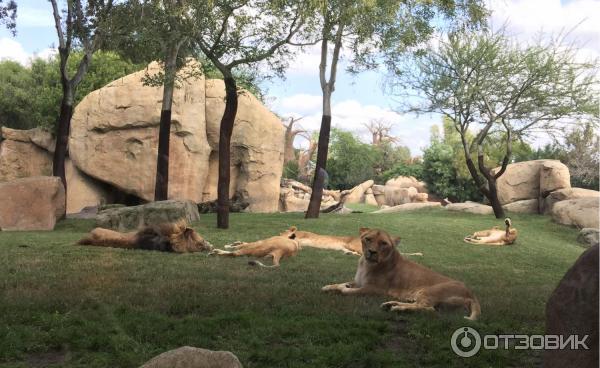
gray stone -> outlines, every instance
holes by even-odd
[[[105,210],[98,213],[96,220],[96,226],[123,232],[137,229],[144,226],[160,224],[166,222],[173,222],[184,218],[189,224],[200,219],[197,205],[191,201],[167,200],[136,206],[114,208]]]
[[[566,349],[549,349],[544,351],[542,367],[547,368],[571,367],[586,368],[598,368],[598,344],[599,340],[598,329],[599,319],[598,315],[599,305],[599,249],[597,245],[583,253],[566,273],[550,297],[546,305],[546,335],[560,335],[564,336],[577,335],[581,337],[587,335],[586,344],[590,350],[580,349],[576,350]]]
[[[596,228],[584,228],[580,230],[577,239],[577,241],[583,244],[587,248],[598,245],[600,242],[600,231]]]
[[[214,351],[187,346],[179,348],[162,353],[144,364],[141,368],[242,368],[242,365],[237,357],[233,353],[226,351]]]

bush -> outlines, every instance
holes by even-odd
[[[284,164],[283,169],[282,178],[289,179],[298,180],[299,169],[298,162],[294,160],[293,160]]]
[[[334,189],[346,189],[351,188],[365,181],[375,177],[375,171],[374,167],[378,156],[373,146],[361,142],[349,132],[333,129],[332,132],[327,169],[329,176],[329,186]]]

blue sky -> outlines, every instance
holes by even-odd
[[[394,112],[394,101],[382,91],[383,75],[375,72],[364,73],[357,76],[348,75],[340,68],[333,100],[333,125],[359,134],[365,141],[369,137],[363,125],[372,119],[384,119],[394,124],[393,134],[399,137],[402,143],[408,146],[413,154],[418,155],[429,140],[430,127],[440,122],[439,116],[427,116],[401,115]],[[523,42],[529,40],[538,32],[548,35],[579,25],[573,34],[584,46],[580,53],[582,57],[600,57],[600,1],[596,0],[487,0],[488,5],[493,11],[492,26],[500,26],[508,21],[508,32]],[[282,116],[304,116],[301,125],[306,129],[318,130],[321,113],[321,93],[318,78],[318,48],[312,48],[294,60],[283,81],[277,79],[264,84],[268,91],[268,106]],[[18,0],[17,36],[13,37],[5,29],[0,29],[0,59],[10,58],[25,64],[32,55],[48,56],[56,42],[56,32],[54,28],[50,2],[43,0]],[[547,140],[540,136],[533,144],[540,145]],[[299,140],[296,145],[302,146],[306,143]]]

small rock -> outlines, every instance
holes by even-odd
[[[162,353],[144,364],[141,368],[242,368],[242,365],[237,357],[233,353],[226,351],[214,351],[187,346],[179,348]]]
[[[485,205],[479,203],[467,201],[463,203],[451,203],[446,205],[445,207],[447,210],[464,212],[476,214],[486,215],[493,214],[493,210],[491,206]]]
[[[600,236],[598,228],[582,228],[579,233],[577,239],[578,242],[581,243],[587,248],[594,246],[597,246],[600,242]]]

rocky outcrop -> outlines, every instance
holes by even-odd
[[[8,181],[21,178],[36,176],[48,176],[52,175],[52,155],[41,145],[44,144],[53,149],[53,145],[48,145],[45,138],[43,136],[45,132],[40,129],[24,130],[18,130],[2,127],[0,133],[3,139],[0,143],[0,182]],[[47,132],[46,134],[52,139],[51,135]],[[36,144],[34,140],[40,143]]]
[[[534,214],[538,213],[539,208],[539,204],[538,199],[531,199],[527,200],[523,200],[510,203],[502,206],[505,211],[516,213],[525,213]]]
[[[312,190],[310,187],[300,182],[290,179],[282,179],[279,195],[279,206],[278,210],[281,212],[303,212],[307,210]],[[339,191],[324,190],[323,193],[321,205],[321,210],[335,204],[339,201],[341,196]]]
[[[103,210],[99,212],[96,218],[96,226],[119,231],[124,232],[138,229],[144,226],[155,225],[166,222],[174,222],[183,219],[189,224],[200,219],[197,205],[193,202],[189,201],[168,200],[149,203],[144,205],[112,208]]]
[[[413,199],[418,193],[417,189],[413,187],[409,187],[405,188],[401,187],[387,186],[386,184],[384,193],[386,202],[386,205],[393,206],[409,203],[413,202]]]
[[[372,187],[375,181],[372,180],[368,180],[356,186],[349,191],[345,199],[345,203],[351,204],[354,203],[364,203],[365,195],[366,190]]]
[[[463,203],[451,203],[445,206],[444,208],[451,211],[465,212],[470,213],[476,214],[487,215],[493,214],[493,210],[491,206],[485,205],[479,203],[467,201]]]
[[[599,215],[599,205],[598,198],[579,198],[575,199],[561,201],[555,204],[552,208],[551,214],[554,221],[561,224],[574,226],[580,228],[600,228]]]
[[[37,176],[26,178],[18,179],[2,183],[0,183],[0,192],[1,196],[0,205],[0,230],[6,231],[19,230],[53,230],[58,219],[62,218],[65,214],[65,191],[60,179],[56,177]]]
[[[75,109],[69,141],[70,155],[75,165],[84,173],[128,193],[145,200],[153,200],[162,90],[158,87],[143,86],[141,79],[147,74],[152,75],[161,71],[158,63],[152,63],[146,69],[115,81],[85,97]],[[214,200],[217,196],[219,127],[224,107],[224,83],[219,80],[206,80],[201,76],[186,79],[174,92],[170,141],[169,182],[169,198],[193,201],[197,203]],[[248,210],[254,212],[273,212],[278,209],[279,185],[283,162],[283,129],[278,118],[267,109],[251,94],[245,91],[240,94],[238,110],[231,143],[231,196],[238,192],[249,204]],[[194,68],[193,62],[186,68]]]
[[[583,253],[566,273],[550,297],[546,305],[546,335],[560,335],[566,338],[572,335],[578,335],[580,342],[586,334],[585,343],[589,349],[585,350],[581,346],[578,350],[564,349],[548,349],[544,351],[542,367],[547,368],[572,367],[591,368],[598,367],[598,349],[599,335],[598,330],[599,318],[598,314],[599,308],[599,249],[597,245]]]
[[[521,200],[532,199],[538,199],[555,190],[566,188],[570,188],[570,175],[567,166],[556,160],[533,160],[508,165],[504,174],[497,180],[498,196],[500,203],[503,205]],[[498,172],[501,168],[496,168],[492,172]]]
[[[580,188],[565,188],[550,193],[543,201],[543,213],[547,214],[551,213],[554,205],[558,202],[571,199],[585,198],[589,198],[591,200],[600,200],[600,192],[598,191]]]
[[[65,168],[67,184],[67,213],[72,214],[77,213],[87,207],[93,207],[112,202],[112,193],[98,181],[91,178],[82,172],[74,165],[70,159],[66,159]]]
[[[402,204],[390,207],[383,208],[379,210],[372,212],[376,214],[393,213],[403,212],[417,210],[425,208],[437,207],[441,207],[441,203],[437,202],[427,202],[423,203],[410,203]]]
[[[214,351],[187,346],[165,352],[155,357],[139,368],[242,368],[242,365],[238,359],[233,353],[226,351]]]
[[[598,228],[584,228],[580,230],[577,239],[578,243],[582,243],[585,248],[599,245],[600,241],[600,232]]]
[[[420,193],[428,193],[426,184],[424,182],[420,181],[415,178],[411,176],[398,176],[398,177],[390,179],[385,183],[385,186],[390,187],[406,188],[413,187]]]

